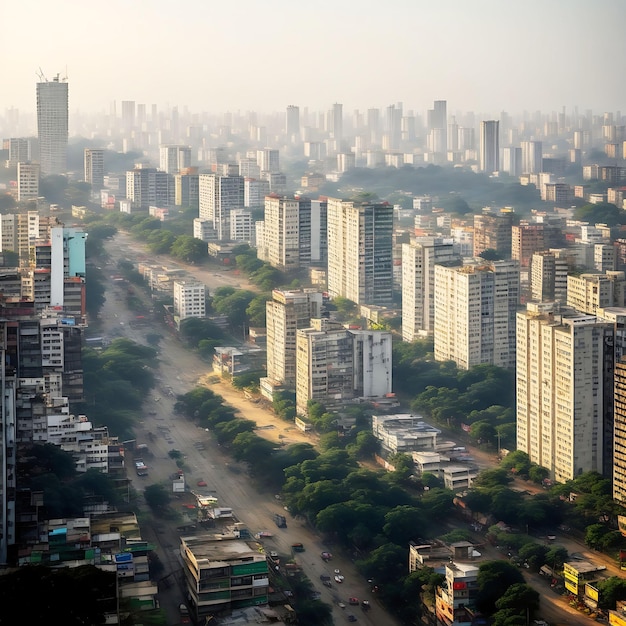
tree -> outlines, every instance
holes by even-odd
[[[597,582],[597,585],[599,593],[599,607],[605,610],[615,610],[617,601],[626,600],[626,580],[617,576],[612,576],[608,578]]]
[[[605,202],[594,204],[587,204],[577,208],[574,213],[574,219],[587,222],[594,224],[602,223],[612,227],[617,225],[626,224],[626,211],[619,209],[615,204]]]
[[[503,255],[495,249],[486,249],[479,254],[479,257],[487,261],[497,261],[503,259]]]
[[[155,484],[145,488],[144,493],[144,497],[149,507],[155,512],[161,512],[168,506],[170,498],[168,492],[163,485]]]
[[[539,593],[530,586],[522,582],[511,585],[495,603],[495,607],[499,610],[511,610],[515,615],[525,616],[532,616],[539,607]]]
[[[514,565],[506,561],[487,561],[480,565],[477,578],[478,590],[476,601],[476,605],[479,610],[487,615],[491,615],[496,610],[496,603],[512,585],[525,582],[521,573]]]
[[[385,523],[383,527],[383,531],[390,541],[399,545],[408,545],[409,542],[422,534],[426,526],[426,517],[420,508],[405,505],[394,508],[385,515]]]
[[[0,603],[6,607],[12,607],[22,615],[26,623],[39,624],[49,623],[62,616],[63,626],[81,626],[85,624],[105,624],[105,613],[116,613],[116,573],[106,572],[94,565],[84,565],[74,568],[67,567],[51,569],[42,565],[34,565],[20,568],[0,577]],[[5,614],[0,620],[2,624],[14,623],[16,619]],[[37,589],[37,600],[33,601],[33,589]]]
[[[190,263],[195,263],[208,257],[208,250],[205,242],[188,235],[179,235],[172,245],[170,253],[174,257]]]

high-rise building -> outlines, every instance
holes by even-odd
[[[296,383],[296,339],[297,329],[310,328],[311,318],[321,318],[323,301],[321,293],[312,290],[298,291],[291,291],[273,290],[271,299],[266,304],[267,352],[267,378],[274,382],[280,383],[288,388],[295,389]]]
[[[567,280],[567,306],[586,314],[597,315],[598,310],[610,307],[624,307],[626,294],[626,279],[624,271],[609,271],[604,274],[594,274],[568,275]]]
[[[542,172],[542,160],[543,154],[541,141],[523,141],[521,144],[522,170],[522,174],[534,174]]]
[[[40,163],[23,163],[21,162],[17,164],[17,200],[20,202],[39,198],[40,167]]]
[[[510,256],[512,243],[512,227],[515,215],[512,209],[508,208],[502,209],[496,212],[487,207],[481,214],[474,215],[473,223],[474,227],[474,256],[478,256],[486,250],[495,250],[503,256]]]
[[[369,304],[387,306],[392,305],[393,275],[393,206],[387,203],[358,203],[328,198],[328,289],[331,297],[341,296],[360,304]]]
[[[604,414],[607,408],[607,395],[612,398],[612,379],[607,381],[608,369],[605,364],[613,362],[613,330],[611,324],[569,309],[558,312],[549,305],[528,303],[528,309],[517,314],[516,409],[517,448],[527,453],[531,461],[549,469],[551,479],[561,482],[572,480],[584,472],[594,471],[604,473]]]
[[[309,266],[311,262],[311,200],[304,198],[292,198],[273,196],[266,196],[265,201],[264,224],[264,236],[265,242],[259,249],[259,258],[282,270],[290,270]]]
[[[260,168],[261,172],[272,173],[280,173],[280,157],[279,150],[275,149],[265,148],[257,151],[257,163]]]
[[[122,101],[121,105],[122,107],[121,116],[122,114],[122,127],[124,132],[128,134],[134,130],[135,126],[135,120],[136,106],[134,101]]]
[[[84,153],[84,180],[91,185],[93,190],[101,190],[104,186],[104,149],[97,149],[85,148]]]
[[[291,138],[296,139],[299,137],[300,129],[300,111],[298,106],[293,105],[289,105],[286,110],[286,135]]]
[[[182,145],[162,145],[160,148],[160,170],[172,175],[180,173],[191,167],[191,147]]]
[[[523,222],[518,225],[513,225],[511,229],[511,257],[520,262],[520,266],[524,268],[529,266],[533,253],[546,250],[546,241],[543,223],[535,223]]]
[[[567,277],[571,264],[570,257],[558,250],[535,252],[531,257],[530,270],[530,287],[531,299],[538,302],[558,302],[565,303],[567,296]]]
[[[145,167],[140,164],[135,166],[135,169],[126,172],[126,197],[131,201],[133,209],[146,210],[151,206],[164,207],[169,207],[173,206],[174,200],[174,184],[173,177],[165,172],[155,168]]]
[[[517,147],[508,146],[503,149],[502,164],[501,171],[502,171],[514,177],[519,177],[522,173],[522,153],[521,148]]]
[[[487,121],[481,121],[480,128],[480,168],[482,172],[491,173],[498,172],[500,168],[499,165],[499,121],[491,120]]]
[[[420,237],[409,243],[402,243],[402,336],[404,341],[413,341],[421,336],[432,335],[434,331],[434,292],[435,264],[453,261],[460,261],[460,257],[455,253],[453,241],[439,238]]]
[[[468,369],[475,365],[486,363],[509,369],[515,368],[515,316],[520,300],[520,273],[518,261],[481,262],[476,259],[461,265],[457,263],[435,265],[435,297],[434,348],[436,361],[453,360],[460,369]]]
[[[175,206],[188,207],[199,212],[199,175],[196,168],[189,168],[185,171],[174,175],[174,202]]]
[[[25,163],[34,160],[32,154],[32,143],[30,138],[10,138],[8,141],[8,145],[9,157],[7,161],[7,167],[16,167],[19,162]]]
[[[301,414],[306,414],[309,400],[320,402],[328,408],[341,406],[357,398],[372,399],[386,397],[392,390],[392,366],[391,333],[384,331],[354,331],[345,329],[341,324],[325,319],[312,319],[310,328],[298,330],[296,340],[296,410]]]
[[[37,83],[37,119],[39,146],[39,158],[42,176],[55,175],[65,175],[67,171],[67,158],[69,111],[68,84],[65,78],[60,78],[58,74],[52,81],[47,80]]]
[[[230,210],[244,208],[244,178],[240,176],[224,176],[216,174],[199,174],[199,218],[212,220],[219,241],[227,241],[231,239],[230,226]]]
[[[448,147],[447,134],[447,128],[448,124],[447,117],[447,101],[443,100],[434,101],[433,109],[429,111],[428,120],[428,124],[431,131],[436,130],[440,131],[441,138],[436,147],[441,148],[441,152],[446,152]]]

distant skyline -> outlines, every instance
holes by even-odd
[[[72,0],[1,2],[0,15],[3,31],[0,40],[0,116],[11,106],[26,114],[34,113],[39,69],[50,80],[58,74],[68,77],[70,110],[86,113],[108,112],[113,101],[131,100],[163,109],[174,106],[194,112],[283,111],[290,103],[314,111],[328,110],[335,101],[344,104],[344,113],[403,102],[404,109],[423,114],[435,100],[448,100],[448,115],[460,110],[493,116],[504,110],[514,115],[525,111],[593,110],[626,112],[626,38],[622,30],[626,19],[626,0],[365,0],[320,0],[308,4],[286,0],[240,0],[234,3],[188,0],[184,4],[154,0],[110,0],[104,4]]]

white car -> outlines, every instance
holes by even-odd
[[[335,574],[337,575],[341,573],[340,570],[341,569],[335,569],[334,571],[334,575]]]
[[[335,582],[340,583],[342,583],[344,580],[344,576],[340,574],[336,574],[334,577]]]

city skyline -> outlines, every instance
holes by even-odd
[[[5,62],[0,71],[5,87],[0,98],[0,111],[14,106],[27,114],[35,110],[35,87],[40,72],[50,81],[58,74],[68,77],[70,110],[86,113],[108,112],[112,103],[128,100],[164,108],[176,106],[194,111],[284,111],[289,104],[327,111],[335,101],[344,104],[344,117],[355,108],[384,107],[396,101],[421,115],[435,99],[448,101],[448,114],[461,109],[488,115],[504,110],[514,114],[527,110],[591,109],[596,112],[621,110],[626,99],[626,89],[619,78],[626,68],[626,44],[619,29],[626,14],[626,4],[619,0],[575,0],[546,2],[503,3],[492,0],[426,2],[397,0],[381,5],[371,0],[358,3],[320,1],[312,8],[281,0],[259,3],[243,0],[235,5],[214,5],[192,0],[176,12],[162,0],[153,0],[149,5],[112,0],[107,6],[106,17],[120,17],[109,23],[98,6],[64,0],[53,4],[29,0],[0,7],[0,19],[6,24],[29,24],[29,45],[25,45],[19,28],[7,28],[0,47]]]

